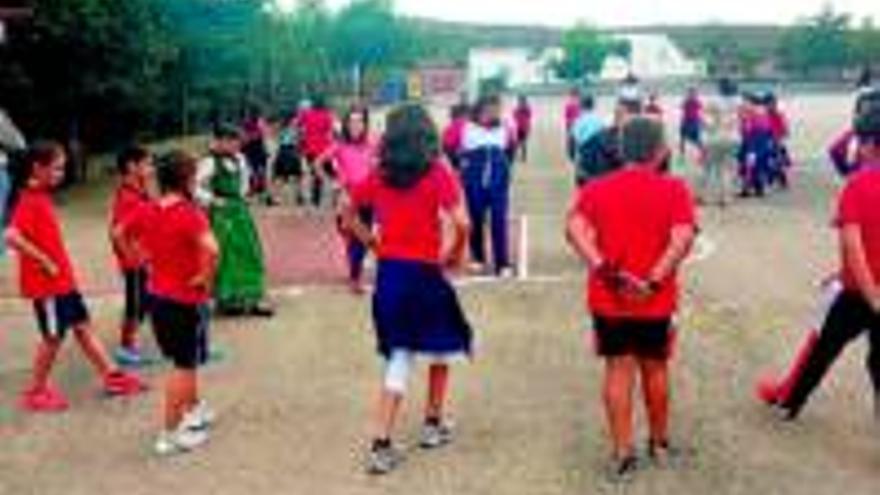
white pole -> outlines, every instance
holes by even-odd
[[[527,280],[529,276],[529,224],[527,215],[523,214],[520,218],[520,226],[518,262],[518,267],[517,274],[519,280]]]

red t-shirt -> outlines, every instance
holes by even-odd
[[[532,111],[530,106],[517,106],[514,112],[514,121],[518,132],[522,134],[527,134],[531,132],[532,116]]]
[[[687,98],[683,105],[683,120],[687,122],[698,122],[702,120],[702,116],[703,106],[701,100],[698,98]]]
[[[114,229],[125,222],[127,218],[152,201],[148,194],[144,191],[138,189],[126,184],[122,184],[116,191],[111,208],[111,217],[110,228]],[[114,244],[114,253],[116,257],[119,268],[124,271],[142,268],[145,264],[143,253],[132,253],[127,255],[118,250]]]
[[[442,238],[441,211],[453,209],[462,201],[461,188],[457,177],[450,167],[443,162],[436,162],[428,173],[412,188],[404,190],[395,189],[385,184],[378,171],[374,171],[362,185],[358,187],[353,197],[355,204],[362,206],[371,206],[375,211],[379,232],[379,249],[378,258],[383,259],[398,259],[438,263],[439,261]]]
[[[203,256],[201,252],[200,241],[203,235],[210,231],[209,222],[204,212],[193,203],[188,201],[180,201],[169,205],[154,203],[146,205],[130,217],[125,227],[129,233],[142,239],[150,268],[149,275],[149,290],[151,294],[185,304],[195,305],[207,302],[211,295],[205,290],[194,288],[190,282],[202,271]]]
[[[333,114],[330,110],[324,109],[308,109],[301,114],[299,123],[302,130],[302,146],[304,155],[310,159],[316,158],[326,151],[333,144],[334,118]]]
[[[839,228],[849,225],[855,225],[860,228],[863,246],[871,272],[876,280],[880,281],[880,207],[880,163],[873,166],[864,167],[854,174],[847,182],[839,198],[835,221],[835,225]],[[851,290],[859,290],[852,270],[844,258],[841,274],[844,286]]]
[[[44,190],[24,189],[21,194],[11,216],[10,227],[15,229],[50,258],[59,269],[59,274],[52,278],[37,260],[19,252],[19,272],[20,290],[23,297],[34,300],[64,295],[76,290],[76,283],[72,265],[62,238],[62,234],[50,193]]]
[[[779,141],[788,137],[789,131],[788,121],[784,113],[778,110],[769,112],[769,124],[774,137]]]
[[[694,225],[696,221],[695,208],[691,193],[683,181],[645,168],[628,167],[587,184],[577,193],[575,209],[589,221],[596,230],[598,247],[606,261],[635,276],[645,279],[667,248],[673,227],[680,225]],[[607,317],[642,318],[668,318],[677,308],[678,289],[675,275],[662,282],[658,293],[643,301],[636,301],[631,298],[620,296],[597,277],[588,277],[587,304],[592,313]]]
[[[449,153],[456,153],[460,151],[461,147],[463,131],[468,119],[460,118],[452,121],[449,124],[443,131],[442,141],[444,150]]]

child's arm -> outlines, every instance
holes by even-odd
[[[342,227],[348,231],[359,241],[369,248],[370,250],[375,252],[378,246],[378,242],[372,230],[359,219],[357,212],[357,206],[348,195],[343,195],[340,201],[339,214],[341,219]]]
[[[449,211],[448,216],[453,228],[453,239],[442,259],[443,265],[449,269],[456,270],[462,267],[464,263],[467,240],[469,236],[471,227],[470,222],[464,204],[460,203]]]
[[[581,214],[573,207],[568,214],[566,229],[566,238],[568,243],[574,250],[586,263],[590,270],[595,270],[602,266],[605,260],[598,247],[595,229],[585,216]]]
[[[130,220],[125,222],[118,222],[111,225],[110,238],[111,244],[115,251],[121,255],[125,259],[133,259],[138,253],[138,248],[132,235],[130,228],[131,224]]]
[[[848,224],[841,227],[840,232],[840,240],[842,256],[846,265],[850,267],[859,290],[875,311],[880,311],[880,289],[869,266],[862,239],[860,226],[853,224]]]
[[[694,226],[689,224],[681,224],[673,227],[670,238],[670,241],[664,253],[649,273],[647,280],[648,285],[658,284],[672,276],[690,252],[692,246],[696,235],[696,230]]]
[[[5,233],[5,238],[8,244],[22,254],[35,260],[42,266],[46,273],[52,277],[56,277],[60,272],[58,265],[42,250],[29,240],[15,227],[9,227]]]
[[[190,282],[191,286],[198,289],[209,290],[215,275],[219,256],[219,245],[214,235],[210,230],[206,230],[198,237],[200,271]]]

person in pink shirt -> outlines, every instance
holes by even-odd
[[[377,159],[377,145],[370,133],[370,125],[369,110],[365,107],[351,107],[343,117],[340,138],[317,160],[317,166],[332,170],[339,184],[347,196],[351,197],[355,190],[365,182],[375,168]],[[352,291],[357,294],[363,293],[362,277],[364,261],[368,248],[354,236],[345,234],[346,240],[346,248],[349,267],[349,281]],[[365,225],[372,225],[373,217],[372,209],[363,207],[358,210],[359,220]]]
[[[450,121],[444,130],[442,136],[442,144],[443,152],[454,169],[459,170],[461,158],[460,155],[462,142],[463,130],[468,120],[470,109],[466,103],[458,103],[450,109]]]
[[[533,114],[532,108],[526,96],[520,94],[517,105],[513,113],[513,118],[516,130],[516,138],[517,146],[521,161],[526,162],[528,154],[528,145],[529,137],[531,133]]]

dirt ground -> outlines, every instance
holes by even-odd
[[[14,299],[0,299],[0,494],[188,493],[193,494],[490,494],[673,493],[702,494],[876,494],[880,488],[880,431],[871,420],[863,341],[850,348],[797,424],[781,426],[751,398],[752,382],[761,371],[784,364],[790,356],[817,302],[817,282],[835,266],[834,236],[828,225],[836,180],[822,160],[824,144],[845,124],[851,101],[846,96],[806,96],[787,100],[793,118],[795,155],[799,163],[792,191],[763,201],[742,201],[726,211],[701,211],[704,250],[687,268],[679,353],[675,363],[674,438],[696,452],[689,466],[679,471],[646,471],[630,486],[612,488],[602,484],[600,470],[607,453],[599,394],[601,363],[586,349],[582,270],[563,244],[562,217],[571,193],[569,171],[561,157],[561,101],[537,101],[538,119],[531,160],[516,171],[516,211],[529,216],[530,280],[462,286],[460,294],[479,337],[477,359],[455,369],[453,414],[457,425],[457,442],[442,452],[425,454],[408,447],[408,460],[399,471],[383,479],[368,478],[360,469],[368,416],[377,387],[381,364],[374,353],[368,303],[333,285],[307,285],[279,296],[280,316],[269,322],[216,322],[213,335],[229,356],[205,371],[204,392],[221,413],[211,444],[196,454],[159,460],[150,453],[160,395],[155,391],[134,400],[99,399],[91,373],[72,345],[63,356],[55,376],[74,401],[69,412],[56,416],[27,416],[14,410],[15,395],[25,382],[35,333],[27,305]],[[63,199],[67,234],[80,269],[95,281],[111,274],[104,234],[104,188],[69,193]],[[99,289],[91,299],[97,327],[106,339],[111,340],[120,302]],[[423,380],[415,379],[399,438],[412,447],[417,433]],[[322,259],[335,246],[306,241],[283,247],[282,252]],[[8,263],[0,267],[0,288],[11,285]],[[148,371],[156,386],[160,367]],[[318,222],[331,232],[332,223],[326,218]]]

